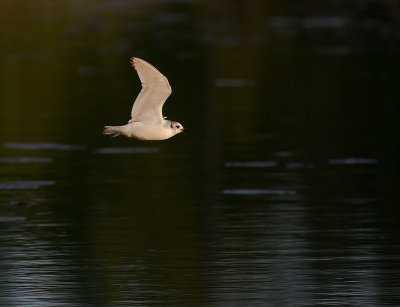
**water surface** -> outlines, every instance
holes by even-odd
[[[83,1],[31,2],[1,1],[0,96],[0,306],[16,306],[375,306],[400,305],[399,148],[399,13],[397,2],[383,1],[287,4],[258,1],[235,3],[228,1]],[[121,138],[108,138],[101,134],[103,126],[128,122],[132,103],[141,85],[128,60],[132,55],[147,59],[169,78],[173,91],[163,111],[169,119],[181,122],[190,132],[163,142],[143,142]]]

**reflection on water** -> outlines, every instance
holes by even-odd
[[[47,157],[0,157],[0,163],[48,163],[52,162],[52,159]]]
[[[81,145],[57,144],[58,143],[22,143],[12,142],[8,142],[4,144],[6,148],[24,150],[58,150],[62,151],[81,150],[85,150],[87,146]]]
[[[0,1],[0,38],[0,306],[354,306],[400,306],[399,149],[398,143],[399,25],[399,7],[396,1],[311,2],[291,4],[266,1],[94,1],[8,1]],[[163,111],[170,119],[179,118],[191,132],[163,142],[141,142],[124,138],[105,138],[100,132],[106,123],[123,121],[141,85],[128,61],[131,56],[144,57],[167,75],[174,90]]]
[[[250,168],[256,167],[265,168],[270,167],[274,167],[278,166],[278,163],[274,161],[259,161],[245,162],[241,162],[237,161],[239,162],[225,162],[224,166],[227,167],[252,167]]]
[[[224,194],[243,195],[291,195],[296,194],[296,191],[290,190],[278,190],[258,189],[227,189],[223,191]]]
[[[46,180],[48,181],[24,181],[4,182],[0,183],[0,190],[18,190],[33,189],[37,189],[43,186],[45,186],[54,185],[55,183],[56,182],[52,181]]]
[[[0,216],[0,222],[14,222],[23,221],[26,219],[23,217],[13,216],[9,217],[11,216]]]
[[[339,158],[337,159],[329,159],[329,163],[331,164],[335,164],[354,165],[361,165],[365,164],[367,165],[372,164],[377,164],[377,160],[372,158]]]

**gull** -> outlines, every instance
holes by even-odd
[[[137,57],[133,57],[129,60],[133,67],[137,72],[140,80],[142,84],[142,88],[133,105],[131,113],[131,118],[126,125],[118,126],[105,126],[102,134],[114,136],[122,135],[131,138],[142,140],[164,140],[184,131],[183,127],[179,122],[167,120],[162,113],[162,108],[165,102],[172,92],[168,79],[153,66],[147,62]]]

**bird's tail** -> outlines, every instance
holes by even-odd
[[[111,137],[115,137],[119,135],[120,135],[120,133],[116,126],[105,126],[103,132],[104,135],[110,135]]]

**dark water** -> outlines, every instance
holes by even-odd
[[[0,287],[0,306],[369,306],[400,305],[399,113],[400,93],[400,5],[398,1],[308,1],[301,4],[279,4],[275,1],[10,1],[0,1]],[[132,103],[141,85],[129,62],[131,55],[147,59],[169,78],[173,91],[163,111],[169,118],[180,122],[191,131],[163,142],[146,142],[101,136],[102,125],[126,123]]]

